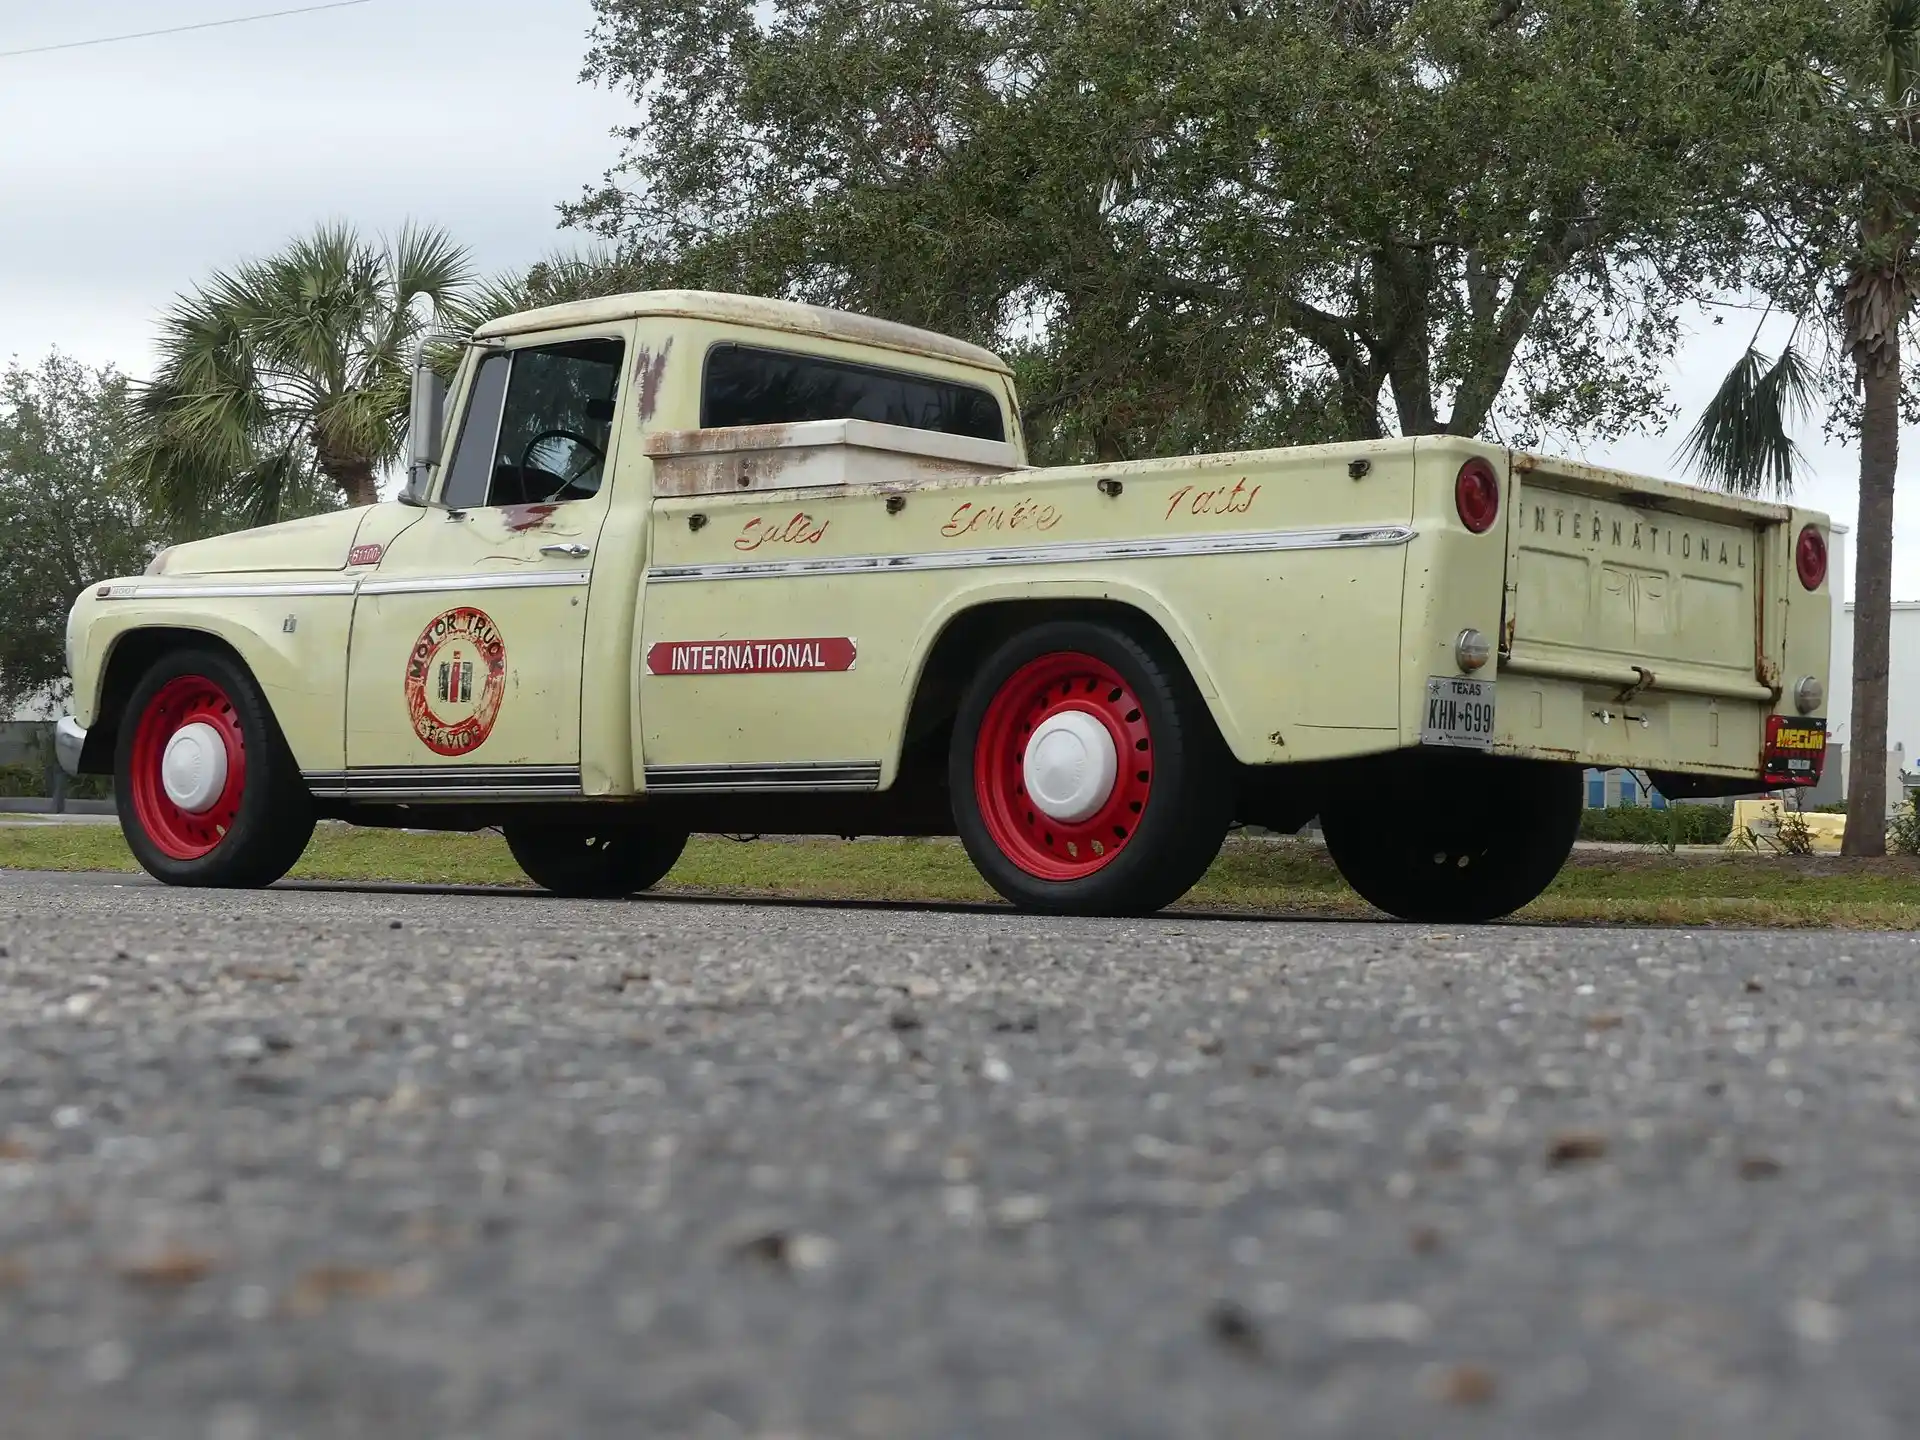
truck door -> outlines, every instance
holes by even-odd
[[[472,369],[464,411],[432,510],[391,542],[358,593],[349,656],[345,794],[356,799],[486,799],[580,793],[582,653],[595,547],[607,514],[626,343],[616,335],[585,333],[492,350]]]

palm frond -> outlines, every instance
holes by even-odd
[[[1904,110],[1913,104],[1920,93],[1920,0],[1878,0],[1875,11],[1875,36],[1883,70],[1882,85],[1884,102],[1891,109]]]
[[[1684,465],[1698,470],[1710,484],[1733,493],[1789,495],[1803,459],[1791,435],[1791,427],[1811,412],[1818,386],[1813,366],[1790,344],[1770,363],[1760,351],[1751,347],[1728,373],[1683,444],[1679,458]]]
[[[175,303],[162,320],[157,374],[128,405],[137,436],[128,468],[145,494],[182,519],[223,514],[256,522],[324,502],[334,478],[378,468],[398,455],[404,439],[411,343],[426,322],[458,304],[473,281],[466,252],[438,229],[408,225],[389,245],[369,244],[349,225],[332,222],[296,239],[279,252],[219,272]],[[328,456],[324,476],[317,461],[321,450]]]

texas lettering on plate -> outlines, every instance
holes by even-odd
[[[1495,685],[1494,681],[1451,677],[1433,677],[1428,680],[1421,744],[1488,750],[1492,744],[1495,710]]]

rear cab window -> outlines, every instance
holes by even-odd
[[[999,399],[987,389],[955,380],[731,342],[714,345],[706,357],[702,386],[700,425],[705,429],[843,419],[854,419],[994,441],[1006,441],[1006,425]]]

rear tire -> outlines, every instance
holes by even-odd
[[[1320,818],[1329,853],[1345,880],[1370,904],[1403,920],[1473,924],[1501,918],[1531,902],[1553,882],[1571,851],[1578,830],[1582,804],[1580,769],[1572,765],[1504,758],[1437,756],[1413,752],[1383,758],[1350,784],[1336,786]]]
[[[1114,625],[1085,621],[1056,621],[1035,626],[1007,641],[984,662],[961,701],[949,750],[949,779],[956,829],[973,862],[990,885],[1017,908],[1041,913],[1115,916],[1153,913],[1180,897],[1202,876],[1219,851],[1230,821],[1233,801],[1225,749],[1205,704],[1177,656]],[[1054,775],[1065,787],[1047,801],[1028,793],[1028,753],[1052,728],[1070,757]]]
[[[225,652],[198,648],[175,651],[159,658],[135,686],[118,733],[115,760],[115,797],[122,830],[137,861],[154,877],[170,885],[254,888],[269,885],[283,876],[300,857],[312,835],[315,819],[311,797],[263,693],[243,665]]]
[[[607,826],[581,822],[508,824],[502,827],[511,854],[529,878],[544,889],[566,898],[619,898],[652,888],[669,872],[680,857],[689,838],[687,832],[629,825]]]

